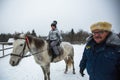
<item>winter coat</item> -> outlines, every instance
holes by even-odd
[[[82,59],[79,66],[80,66],[80,69],[83,70],[86,68],[90,78],[90,80],[120,80],[120,76],[119,78],[120,74],[120,38],[116,35],[117,34],[111,33],[105,41],[106,42],[104,42],[100,44],[96,44],[91,36],[90,38],[89,38],[84,51]]]
[[[57,40],[62,41],[62,35],[61,37],[60,33],[57,28],[55,30],[51,30],[49,33],[48,38],[47,36],[47,40],[53,41]]]

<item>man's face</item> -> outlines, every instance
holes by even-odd
[[[94,39],[96,43],[100,43],[104,41],[108,35],[109,32],[108,31],[100,30],[95,30],[91,33],[93,34],[93,39]]]

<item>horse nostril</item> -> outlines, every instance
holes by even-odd
[[[12,61],[12,66],[16,65],[15,64],[15,61]]]

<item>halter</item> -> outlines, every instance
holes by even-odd
[[[22,58],[27,57],[32,55],[28,55],[24,56],[26,46],[26,44],[28,48],[31,53],[31,50],[29,46],[29,42],[28,37],[24,37],[26,38],[21,38],[19,39],[24,39],[25,40],[23,49],[20,54],[21,55],[15,54],[12,53],[11,56],[16,56]]]

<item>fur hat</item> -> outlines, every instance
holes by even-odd
[[[111,29],[112,25],[110,23],[106,22],[98,22],[96,23],[92,25],[91,25],[90,29],[92,30],[90,31],[98,30],[102,30],[111,31]]]

